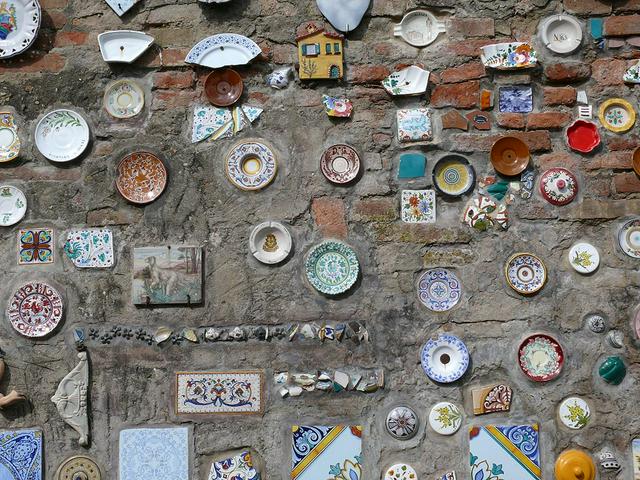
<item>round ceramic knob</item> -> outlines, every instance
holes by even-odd
[[[565,189],[566,187],[566,181],[561,179],[559,179],[556,184],[558,189],[561,190]]]
[[[567,450],[560,455],[557,460],[555,466],[555,476],[557,480],[594,480],[596,475],[595,464],[589,455],[579,450]]]

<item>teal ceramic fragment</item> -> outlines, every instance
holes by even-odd
[[[600,40],[603,36],[603,18],[591,18],[589,21],[591,34],[594,40]]]
[[[608,383],[615,385],[619,385],[626,375],[626,367],[622,359],[618,356],[610,356],[603,362],[599,368],[599,375]]]
[[[400,156],[400,162],[398,174],[398,179],[405,179],[422,177],[425,175],[426,163],[426,157],[420,153],[405,153]]]

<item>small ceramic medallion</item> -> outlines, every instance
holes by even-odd
[[[581,242],[572,246],[569,252],[569,260],[573,268],[580,273],[588,274],[593,272],[598,268],[600,261],[600,257],[597,249],[589,243]]]
[[[262,140],[254,139],[248,139],[240,142],[233,146],[227,155],[225,164],[227,176],[231,183],[238,188],[242,190],[259,190],[266,187],[274,180],[277,170],[277,161],[275,151],[271,146]]]
[[[10,226],[16,224],[26,215],[27,203],[26,197],[22,191],[16,187],[4,184],[6,185],[0,185],[0,226]]]
[[[116,186],[121,195],[127,200],[136,204],[146,204],[154,201],[160,196],[166,187],[168,174],[163,162],[155,155],[149,152],[139,151],[130,154],[124,157],[118,165],[116,175]]]
[[[34,429],[29,429],[25,430],[0,430],[0,470],[3,480],[41,480],[43,478],[43,463],[42,459],[43,447],[43,438],[42,431]]]
[[[384,480],[418,480],[417,474],[415,470],[411,465],[404,463],[399,463],[393,465],[387,469],[385,473]]]
[[[436,205],[435,192],[432,190],[403,190],[401,202],[401,217],[403,222],[410,223],[436,223]]]
[[[547,271],[545,266],[541,259],[532,254],[526,253],[518,253],[510,257],[505,266],[505,276],[510,287],[517,292],[524,295],[530,295],[538,292],[543,288],[547,280]]]
[[[37,37],[41,21],[41,9],[38,0],[12,0],[0,2],[0,59],[5,59],[18,55],[28,49],[33,43]]]
[[[606,315],[600,312],[594,312],[586,315],[584,319],[587,327],[594,333],[603,333],[607,328],[607,322]]]
[[[15,124],[14,117],[10,112],[0,112],[0,162],[7,162],[16,158],[20,154],[21,143],[18,134],[17,128]]]
[[[540,179],[540,191],[543,198],[550,203],[554,205],[561,206],[566,205],[574,200],[578,192],[578,183],[574,174],[568,170],[564,168],[557,167],[546,170],[542,175]]]
[[[460,196],[472,191],[475,185],[476,177],[475,170],[466,158],[458,155],[447,155],[439,160],[436,164],[433,171],[433,181],[434,185],[439,192],[445,195],[454,196]]]
[[[418,47],[424,47],[434,42],[440,33],[445,32],[445,24],[437,19],[431,12],[424,10],[415,10],[406,14],[403,18],[400,24],[395,25],[394,30],[394,35],[402,37],[408,44]]]
[[[54,253],[53,242],[54,234],[53,229],[45,228],[34,228],[30,229],[20,229],[18,232],[18,265],[26,265],[49,264],[54,263]]]
[[[576,397],[571,397],[566,399],[560,404],[558,414],[561,421],[564,425],[571,429],[580,429],[584,427],[588,424],[590,417],[590,409],[588,403],[583,399]]]
[[[499,87],[499,111],[505,113],[530,113],[533,109],[533,93],[531,87],[518,86]]]
[[[510,386],[503,384],[496,384],[489,386],[476,388],[472,389],[473,408],[475,415],[481,415],[491,413],[509,411],[510,409],[512,397],[512,390]]]
[[[623,133],[631,129],[635,123],[636,115],[634,108],[628,101],[620,98],[614,98],[606,101],[599,107],[599,118],[602,125],[609,130],[618,133]]]
[[[250,249],[253,256],[261,262],[267,264],[273,264],[280,263],[288,257],[292,248],[292,240],[291,235],[285,226],[278,222],[269,221],[260,224],[255,227],[252,232],[249,239]]]
[[[414,437],[417,434],[419,426],[419,419],[414,410],[407,406],[398,406],[389,411],[385,423],[387,432],[394,438],[400,440],[407,440]]]
[[[418,279],[417,285],[418,299],[429,309],[436,312],[443,312],[451,309],[459,302],[462,292],[460,281],[454,273],[448,270],[439,268],[426,271]]]
[[[633,258],[640,258],[640,219],[633,219],[621,226],[618,232],[618,243],[625,254]]]
[[[114,82],[109,85],[106,90],[103,103],[106,110],[112,117],[119,119],[124,119],[133,117],[137,115],[142,111],[144,104],[144,92],[137,82],[126,79]]]
[[[78,113],[74,111],[66,109],[59,109],[48,113],[41,119],[36,128],[35,135],[35,139],[36,145],[41,154],[51,161],[58,162],[67,162],[78,158],[86,149],[89,143],[90,134],[89,127],[85,119]]]
[[[101,480],[102,477],[100,469],[94,460],[86,456],[81,455],[66,459],[59,467],[56,473],[55,480]]]
[[[421,358],[422,367],[426,374],[433,380],[440,383],[450,383],[459,379],[466,371],[469,365],[470,356],[467,347],[458,337],[448,334],[444,334],[435,339],[430,339],[422,349]]]
[[[312,248],[307,257],[305,264],[305,271],[307,279],[314,288],[320,292],[329,295],[337,295],[348,291],[355,283],[359,274],[359,262],[355,251],[347,245],[339,241],[329,240],[321,243]]]
[[[452,403],[448,402],[440,402],[432,407],[429,417],[429,423],[434,431],[442,435],[452,435],[458,431],[462,423],[462,414],[459,408]]]
[[[10,299],[6,312],[8,320],[17,332],[26,337],[35,338],[45,337],[55,330],[61,321],[63,314],[63,301],[61,295],[51,286],[43,282],[30,282],[21,286]]]
[[[404,109],[398,110],[396,115],[397,119],[397,133],[398,141],[402,143],[425,141],[430,141],[433,135],[430,110],[426,108],[416,108],[414,109]]]
[[[143,428],[127,429],[120,431],[119,440],[119,471],[118,478],[124,480],[148,480],[151,475],[156,480],[185,480],[190,478],[189,457],[189,449],[190,435],[188,427],[170,427],[168,428]]]
[[[534,67],[537,63],[537,56],[536,52],[530,44],[522,42],[513,42],[511,43],[503,43],[487,45],[482,48],[481,60],[485,67],[501,70],[515,70],[525,68]]]
[[[244,451],[237,455],[220,461],[216,461],[212,463],[209,475],[208,480],[260,480],[261,476],[253,464],[250,452]]]
[[[549,381],[557,377],[561,372],[564,362],[564,353],[559,343],[553,338],[547,335],[541,334],[536,334],[525,339],[521,344],[518,351],[519,365],[524,374],[532,380],[539,382],[544,382]]]
[[[360,170],[360,158],[357,152],[353,147],[343,144],[337,144],[326,149],[321,158],[320,164],[323,175],[331,182],[337,184],[345,184],[354,180],[357,176]]]
[[[64,250],[69,259],[73,262],[76,267],[83,268],[108,268],[114,265],[113,236],[111,229],[87,229],[73,230],[68,233],[66,242],[64,246]]]

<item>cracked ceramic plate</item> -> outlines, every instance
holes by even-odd
[[[117,63],[132,63],[138,58],[150,47],[155,38],[140,31],[126,30],[117,30],[104,32],[98,35],[98,41],[102,57],[106,62]]]
[[[337,144],[326,149],[322,156],[320,163],[322,174],[331,182],[337,184],[346,184],[354,180],[357,176],[360,170],[360,158],[358,153],[353,147],[343,144]]]
[[[537,56],[536,52],[530,44],[525,42],[511,42],[507,43],[501,43],[488,45],[481,47],[482,52],[481,56],[481,60],[485,67],[501,70],[513,70],[532,67],[537,64]]]
[[[38,0],[9,0],[0,2],[0,59],[9,58],[18,55],[28,49],[33,43],[37,37],[41,21],[41,9]]]
[[[635,219],[627,222],[618,230],[618,243],[625,254],[633,258],[640,258],[640,219]]]
[[[427,376],[433,380],[440,383],[450,383],[455,381],[462,377],[468,368],[470,356],[467,348],[463,341],[454,335],[444,334],[435,339],[431,339],[424,345],[421,355],[421,361],[422,367]]]
[[[573,268],[580,273],[588,274],[593,272],[598,268],[600,261],[600,257],[597,249],[591,244],[585,242],[581,242],[572,246],[569,252],[569,260]]]
[[[410,95],[419,95],[423,93],[427,90],[430,72],[414,65],[393,73],[382,81],[382,85],[388,93],[395,96]]]
[[[26,215],[27,203],[26,197],[22,191],[16,187],[4,184],[6,185],[0,185],[0,226],[10,226],[16,224]]]
[[[236,144],[232,147],[227,155],[225,164],[227,177],[232,184],[242,190],[259,190],[264,188],[270,184],[275,178],[277,171],[277,160],[275,151],[271,145],[260,139],[246,139]]]
[[[256,259],[265,264],[276,264],[285,260],[290,254],[292,247],[292,240],[291,235],[287,229],[282,223],[270,221],[259,224],[255,227],[251,233],[249,242],[251,252]]]
[[[45,282],[33,281],[24,284],[16,291],[10,300],[6,311],[7,317],[12,326],[17,332],[26,337],[35,338],[45,337],[55,330],[62,319],[63,313],[63,300],[57,290]]]
[[[144,106],[144,92],[136,81],[124,79],[111,83],[107,88],[105,94],[103,103],[106,110],[113,118],[124,119],[133,117],[139,114],[142,110]]]
[[[561,372],[564,362],[564,353],[562,348],[558,342],[551,336],[543,334],[536,334],[528,337],[521,343],[518,352],[519,365],[524,374],[532,380],[539,382],[544,382],[549,381],[557,377]]]
[[[307,257],[305,264],[305,271],[308,281],[316,290],[327,295],[337,295],[347,291],[356,283],[359,273],[359,262],[355,251],[345,243],[333,240],[329,240],[321,243],[312,248]]]
[[[196,64],[212,68],[220,68],[228,66],[248,64],[247,63],[262,53],[260,47],[250,39],[241,35],[230,33],[224,33],[208,37],[197,43],[190,51],[185,59],[185,63]]]
[[[510,257],[505,266],[505,276],[510,287],[517,292],[524,295],[531,295],[541,290],[545,285],[547,278],[547,271],[545,266],[541,259],[532,254],[526,253],[517,253]]]
[[[89,127],[85,119],[77,112],[67,109],[59,109],[48,113],[41,119],[36,128],[35,135],[36,145],[41,154],[51,161],[58,162],[69,162],[79,157],[86,149],[89,143],[90,134]]]

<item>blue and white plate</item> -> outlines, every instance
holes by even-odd
[[[222,68],[227,66],[240,65],[246,64],[254,58],[262,53],[261,49],[254,41],[242,35],[230,33],[223,33],[214,35],[206,38],[196,44],[189,52],[185,60],[186,63],[197,64],[212,68]]]
[[[445,269],[438,268],[427,271],[420,276],[417,283],[417,289],[419,300],[428,308],[433,311],[440,312],[449,310],[457,304],[461,296],[461,285],[459,280],[454,273]]]
[[[541,259],[532,254],[526,253],[517,253],[510,257],[505,267],[505,276],[510,287],[520,294],[527,295],[533,294],[541,290],[544,286],[547,280],[547,271],[545,266]]]
[[[315,289],[327,295],[337,295],[348,291],[355,283],[359,274],[359,263],[355,251],[347,245],[339,241],[329,240],[321,243],[312,248],[305,263],[305,272],[308,280]]]
[[[439,336],[436,340],[431,339],[424,345],[421,355],[421,361],[422,367],[428,377],[437,382],[442,383],[450,383],[455,381],[464,375],[469,365],[470,356],[467,347],[458,337],[448,334],[444,334]]]

